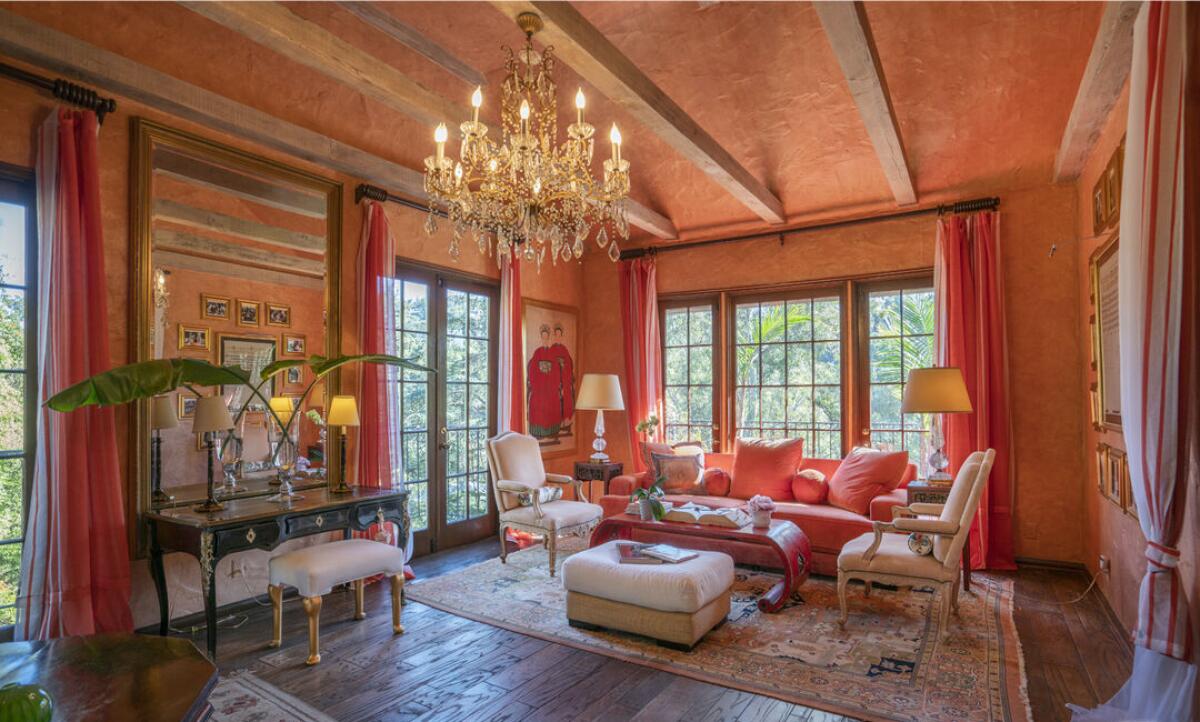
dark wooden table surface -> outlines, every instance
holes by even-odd
[[[43,642],[17,642],[0,644],[0,683],[36,684],[46,689],[53,701],[55,720],[170,722],[204,720],[210,711],[207,700],[218,679],[217,668],[190,640],[131,634],[107,634],[69,637]]]
[[[355,486],[350,493],[334,494],[325,487],[303,491],[303,498],[284,503],[260,497],[224,501],[224,510],[213,513],[196,512],[190,507],[178,507],[147,512],[144,516],[149,531],[150,551],[150,571],[155,583],[159,603],[161,636],[167,634],[169,622],[169,602],[162,560],[165,553],[175,551],[189,553],[198,559],[204,600],[208,654],[215,660],[217,643],[215,586],[217,563],[226,555],[251,549],[272,550],[288,539],[340,530],[347,539],[353,531],[364,531],[377,521],[395,522],[400,528],[398,537],[402,545],[407,538],[409,519],[406,502],[408,493],[405,489],[381,489]]]

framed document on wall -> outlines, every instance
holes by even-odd
[[[1096,305],[1093,346],[1099,356],[1096,360],[1097,383],[1100,406],[1100,420],[1106,428],[1117,430],[1121,428],[1119,320],[1118,255],[1119,239],[1115,236],[1097,250],[1090,259],[1093,293]]]

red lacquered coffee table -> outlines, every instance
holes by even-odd
[[[643,531],[658,535],[669,535],[680,539],[671,541],[682,547],[689,548],[688,539],[704,540],[704,548],[721,550],[722,543],[738,543],[765,547],[777,556],[784,573],[783,579],[766,592],[758,601],[758,608],[765,612],[778,612],[793,592],[808,578],[811,551],[809,540],[803,531],[791,521],[773,520],[769,528],[757,529],[750,526],[739,529],[697,524],[660,521],[643,521],[638,515],[620,514],[603,520],[592,533],[590,546],[594,547],[615,539],[632,540],[635,531]],[[736,560],[738,556],[731,547],[728,552]]]

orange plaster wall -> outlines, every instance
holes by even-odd
[[[1085,473],[1079,451],[1084,428],[1075,410],[1082,407],[1080,332],[1077,318],[1078,260],[1070,250],[1075,236],[1075,195],[1072,186],[1056,185],[1001,192],[1001,237],[1005,275],[1014,456],[1016,552],[1018,556],[1079,562],[1083,554],[1082,527],[1063,523],[1063,519],[1079,519],[1080,485]],[[659,254],[658,279],[660,294],[788,283],[932,267],[936,224],[930,216],[835,229],[789,237],[781,247],[777,241],[761,240]],[[625,383],[616,266],[594,255],[586,260],[588,325],[583,364],[586,372],[618,373]],[[631,446],[624,412],[606,415],[610,454],[628,465]],[[1050,257],[1052,243],[1059,249]]]
[[[1087,479],[1083,490],[1087,520],[1084,562],[1092,573],[1099,573],[1099,555],[1110,558],[1110,572],[1099,576],[1097,584],[1125,628],[1132,631],[1136,625],[1139,586],[1145,569],[1145,538],[1137,521],[1099,493],[1094,451],[1101,442],[1122,450],[1126,447],[1121,431],[1092,428],[1087,390],[1097,377],[1088,364],[1090,336],[1089,316],[1094,312],[1090,299],[1090,256],[1117,232],[1112,228],[1098,236],[1093,233],[1091,210],[1092,189],[1125,132],[1129,101],[1127,84],[1088,160],[1076,186],[1077,204],[1079,282],[1080,333],[1083,340],[1083,381],[1084,403],[1079,412],[1085,424],[1086,440],[1083,450]],[[1179,568],[1182,581],[1193,604],[1193,622],[1200,620],[1194,603],[1200,596],[1200,578],[1197,573],[1197,556],[1200,552],[1200,496],[1192,477],[1180,545],[1181,557]]]
[[[357,347],[356,308],[356,257],[362,230],[362,212],[353,202],[353,188],[361,181],[140,105],[117,95],[118,110],[106,118],[99,137],[100,178],[111,361],[115,366],[129,362],[130,257],[129,252],[129,127],[132,117],[145,117],[328,177],[343,184],[342,336],[344,353],[353,353]],[[55,106],[53,100],[24,85],[0,77],[0,162],[30,168],[35,164],[36,130]],[[465,247],[459,264],[451,262],[446,251],[448,232],[444,227],[433,240],[426,237],[422,227],[424,214],[388,205],[399,256],[499,278],[494,266],[479,258],[474,246]],[[266,588],[266,553],[255,551],[226,557],[218,569],[217,600],[220,605],[239,601]],[[579,307],[582,301],[582,265],[526,273],[522,295]],[[199,577],[196,561],[182,554],[171,554],[165,559],[173,618],[202,610]],[[132,603],[137,627],[158,621],[157,604],[145,560],[134,560]],[[116,409],[118,457],[124,473],[129,470],[128,415],[126,408]],[[570,471],[572,459],[559,459],[546,465],[550,471]],[[355,393],[357,384],[349,374],[343,380],[344,393]],[[316,537],[282,545],[273,555],[296,545],[318,541]],[[35,67],[0,55],[4,62],[37,71]],[[232,578],[232,570],[239,567],[245,572],[238,578]]]

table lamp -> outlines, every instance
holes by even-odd
[[[609,456],[605,453],[606,443],[604,438],[605,428],[603,415],[605,410],[624,410],[622,393],[618,376],[614,374],[585,374],[582,380],[578,397],[575,405],[576,409],[587,410],[595,410],[597,414],[594,430],[593,453],[590,458],[594,461],[605,462],[609,460]]]
[[[934,415],[931,431],[931,445],[933,449],[927,461],[931,470],[928,481],[944,483],[952,479],[946,471],[950,461],[943,451],[944,440],[939,415],[947,413],[971,413],[973,409],[961,370],[956,367],[914,369],[910,372],[904,391],[901,409],[902,413],[930,413]]]
[[[354,491],[346,482],[346,447],[347,427],[359,425],[359,417],[355,397],[347,395],[336,395],[331,399],[327,416],[327,425],[341,428],[339,467],[339,478],[338,485],[332,489],[332,493],[339,494]]]
[[[151,406],[151,428],[153,432],[151,465],[152,487],[152,503],[164,503],[174,498],[162,491],[161,486],[162,461],[161,450],[162,442],[161,431],[178,427],[178,419],[173,398],[165,395],[152,398]]]
[[[234,424],[224,399],[218,395],[201,397],[197,402],[192,425],[193,433],[204,435],[207,461],[207,498],[205,502],[193,508],[196,512],[206,513],[220,511],[225,507],[215,499],[213,473],[213,434],[234,428]]]

